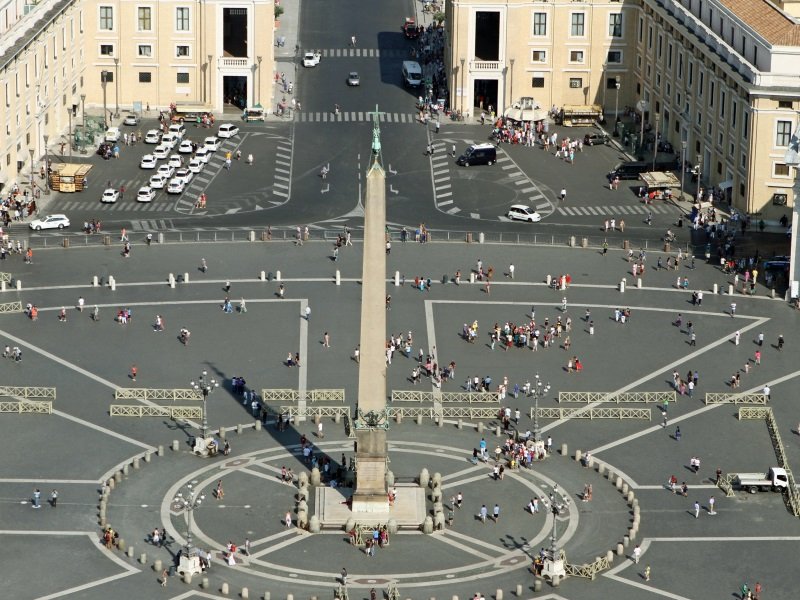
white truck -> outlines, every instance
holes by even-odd
[[[734,488],[747,491],[752,494],[762,491],[782,491],[788,488],[788,477],[785,469],[777,467],[772,467],[765,473],[736,473],[732,481]]]

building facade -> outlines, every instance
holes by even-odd
[[[782,162],[800,111],[800,21],[790,13],[800,14],[799,0],[785,0],[780,7],[766,0],[454,0],[447,5],[448,46],[445,59],[451,75],[451,106],[471,114],[491,106],[501,110],[520,97],[533,96],[541,107],[600,104],[608,117],[633,106],[664,140],[669,140],[687,162],[700,167],[702,183],[721,187],[736,208],[773,222],[791,211],[793,170]]]
[[[23,187],[25,181],[29,181],[32,168],[37,171],[46,146],[54,146],[67,141],[67,133],[80,114],[81,96],[84,92],[84,61],[83,40],[85,33],[81,19],[81,0],[44,0],[35,4],[29,4],[19,0],[0,2],[0,108],[0,126],[4,129],[0,138],[0,191],[15,183]]]

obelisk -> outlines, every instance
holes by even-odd
[[[386,380],[385,342],[386,330],[386,254],[385,250],[386,198],[385,172],[382,167],[379,122],[380,114],[376,108],[373,117],[373,134],[371,163],[366,178],[362,283],[359,380],[358,385],[357,416],[355,421],[356,441],[356,484],[352,500],[352,510],[354,514],[389,512],[389,505],[385,481],[387,453]]]

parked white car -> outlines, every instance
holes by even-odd
[[[156,195],[156,190],[148,186],[143,186],[145,187],[140,188],[137,194],[136,200],[139,202],[152,202]]]
[[[109,127],[105,134],[104,138],[106,142],[116,142],[120,139],[121,135],[119,127]]]
[[[219,148],[220,140],[215,136],[205,137],[204,143],[204,147],[208,149],[208,150],[212,152],[216,152]]]
[[[526,205],[512,205],[506,215],[510,220],[519,220],[532,223],[541,221],[541,215],[533,209]]]
[[[200,160],[204,165],[208,163],[212,155],[212,151],[207,147],[203,146],[198,149],[195,154],[195,159]]]
[[[176,123],[169,126],[169,133],[174,135],[177,139],[181,139],[185,136],[186,130],[185,126],[181,124]]]
[[[171,149],[175,147],[179,140],[174,134],[168,133],[162,136],[161,140],[161,144],[168,146]]]
[[[173,166],[166,164],[161,164],[158,169],[158,173],[170,178],[174,175],[175,169]]]
[[[220,125],[217,135],[217,137],[225,139],[234,137],[239,134],[239,129],[236,125],[229,123],[224,124]]]
[[[194,174],[200,173],[205,163],[197,158],[192,158],[189,163],[187,167],[190,172]]]
[[[119,198],[119,191],[115,189],[111,188],[107,188],[103,193],[101,197],[101,203],[116,203]]]
[[[167,194],[180,194],[184,191],[185,185],[183,181],[179,179],[174,178],[169,181],[167,189]]]
[[[156,168],[157,164],[157,160],[155,156],[151,154],[147,154],[142,157],[140,164],[140,169],[152,169]]]
[[[157,173],[150,177],[149,183],[149,187],[156,189],[163,189],[166,185],[170,178],[165,174],[161,173]]]
[[[159,144],[154,148],[152,153],[155,158],[160,160],[168,157],[170,149],[167,145]]]
[[[174,154],[170,156],[167,164],[172,167],[175,168],[180,168],[182,165],[182,158],[178,155]]]
[[[48,215],[38,219],[32,220],[29,224],[30,229],[37,231],[45,229],[62,229],[70,226],[70,220],[63,214],[55,214],[51,215]]]
[[[153,129],[147,131],[144,138],[144,142],[148,144],[159,144],[161,139],[161,135],[160,131]]]
[[[173,179],[177,180],[181,180],[185,185],[189,184],[193,176],[192,172],[185,168],[176,170]]]
[[[178,148],[178,152],[184,154],[189,154],[193,152],[193,144],[190,140],[186,139],[181,142]]]
[[[317,52],[308,52],[304,54],[303,61],[303,67],[313,67],[317,66],[320,62],[321,58],[321,54]]]

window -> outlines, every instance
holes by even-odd
[[[109,6],[99,6],[99,26],[100,30],[109,31],[114,31],[113,7]]]
[[[793,107],[793,102],[790,100],[779,100],[778,102],[778,106],[779,108],[788,109],[792,109]]]
[[[726,94],[724,91],[720,90],[719,113],[720,118],[724,118],[726,109]]]
[[[584,26],[585,28],[585,13],[572,13],[571,18],[571,26],[570,35],[573,37],[583,37],[585,34]]]
[[[547,52],[544,50],[532,50],[531,59],[532,62],[547,62]]]
[[[772,174],[776,177],[789,177],[791,169],[789,166],[782,163],[775,163],[772,167]]]
[[[547,36],[547,13],[536,12],[533,16],[533,36]]]
[[[138,31],[152,31],[152,18],[151,7],[138,7],[137,14],[138,12]]]
[[[140,57],[148,58],[152,57],[152,45],[138,45],[137,54]]]
[[[683,75],[683,65],[684,57],[682,53],[679,53],[678,58],[678,64],[677,75],[678,79],[682,79]]]
[[[189,57],[190,55],[190,46],[186,45],[180,45],[176,46],[176,56],[179,57]]]
[[[607,63],[612,64],[618,64],[622,63],[622,51],[616,50],[610,50],[607,55]]]
[[[139,84],[140,83],[151,83],[152,79],[152,75],[151,72],[139,72],[138,77]]]
[[[609,16],[609,37],[620,38],[622,37],[622,13],[611,13]]]
[[[114,75],[113,71],[106,70],[104,70],[100,72],[101,77],[101,83],[112,83],[114,80]]]
[[[652,49],[653,45],[653,27],[649,25],[648,30],[648,49]]]
[[[100,44],[100,55],[103,56],[110,57],[114,55],[114,48],[113,44]]]
[[[732,101],[731,116],[731,130],[735,130],[736,126],[737,116],[738,104],[734,101]]]
[[[698,97],[702,99],[704,88],[704,73],[701,69],[699,72],[698,83]]]
[[[693,61],[690,60],[688,64],[688,84],[690,88],[693,84]]]
[[[606,89],[611,90],[615,90],[616,88],[616,77],[609,77],[607,78],[606,79]]]
[[[582,51],[570,51],[570,62],[575,63],[582,63],[584,59],[584,52]]]
[[[670,42],[668,45],[667,60],[667,65],[668,69],[672,69],[673,50],[673,46]]]
[[[639,19],[638,34],[638,40],[640,44],[643,40],[644,20],[641,16]]]
[[[657,46],[657,58],[660,60],[662,56],[663,48],[663,41],[664,39],[662,35],[658,35]]]
[[[790,143],[792,131],[792,122],[790,121],[779,120],[776,124],[776,130],[775,147],[787,147]]]
[[[176,78],[177,83],[182,84],[188,84],[190,81],[189,74],[188,72],[185,72],[181,73],[177,73],[177,80]]]
[[[189,7],[177,7],[176,10],[176,31],[190,31],[190,22]]]
[[[534,77],[533,76],[531,86],[532,84],[532,88],[544,88],[545,84],[545,80],[544,77]]]
[[[749,134],[749,111],[743,108],[742,129],[742,135],[744,139],[747,139]]]
[[[569,79],[569,87],[572,88],[581,88],[582,86],[582,78],[574,77]]]
[[[715,89],[715,85],[714,81],[710,80],[709,83],[709,105],[712,109],[714,106]]]

